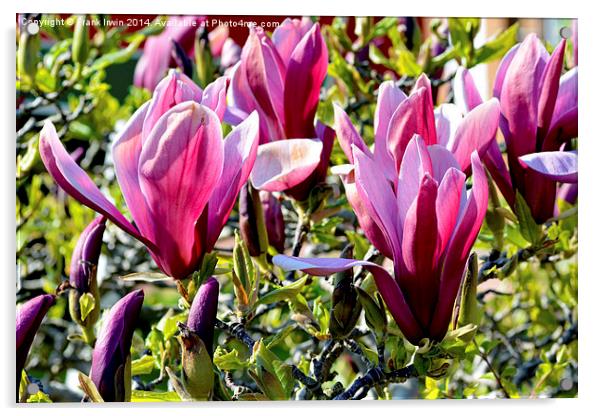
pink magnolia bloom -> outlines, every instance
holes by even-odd
[[[317,183],[324,180],[334,138],[332,130],[323,125],[313,126],[319,99],[321,86],[326,76],[328,61],[328,52],[318,24],[312,24],[308,17],[301,20],[286,19],[273,33],[271,38],[260,28],[251,28],[249,36],[243,48],[240,62],[233,68],[231,85],[228,91],[228,111],[226,117],[229,123],[236,124],[254,110],[258,111],[260,118],[260,144],[256,165],[250,177],[255,188],[267,191],[286,191],[295,199],[302,200],[306,198],[310,189]]]
[[[542,157],[546,158],[565,159],[561,164],[545,162],[548,168],[574,166],[576,175],[576,155],[562,155],[526,156],[543,152],[556,152],[562,149],[567,141],[578,135],[577,117],[578,113],[578,67],[574,68],[562,75],[566,41],[562,40],[550,56],[536,35],[531,34],[521,43],[513,47],[505,56],[499,66],[492,94],[499,98],[501,106],[500,128],[504,136],[507,148],[509,171],[506,167],[497,144],[492,142],[485,159],[488,168],[501,191],[510,205],[514,206],[516,192],[520,192],[527,202],[536,221],[541,224],[552,217],[556,198],[557,183],[552,174],[543,174],[529,161]],[[483,101],[468,71],[461,69],[457,73],[454,85],[454,95],[467,112]],[[562,176],[562,171],[555,176]]]
[[[204,254],[211,251],[234,205],[240,189],[246,182],[255,160],[258,143],[259,123],[257,114],[252,113],[223,140],[221,122],[224,113],[226,80],[221,77],[203,91],[186,76],[173,71],[156,87],[152,98],[138,109],[113,143],[112,154],[118,181],[135,226],[103,195],[93,182],[68,154],[59,139],[52,123],[46,123],[40,135],[40,153],[47,170],[65,191],[82,203],[100,213],[146,245],[151,255],[161,270],[176,279],[183,279],[196,269]]]
[[[150,37],[146,40],[142,54],[136,65],[134,76],[134,85],[153,90],[165,76],[172,64],[172,55],[173,41],[180,45],[188,56],[192,56],[194,52],[195,33],[199,28],[199,24],[206,18],[201,16],[171,16],[167,21],[166,27],[159,35]],[[228,68],[238,60],[240,53],[240,48],[229,36],[228,27],[220,26],[208,34],[209,45],[213,58],[220,58],[220,65],[224,68]],[[197,25],[191,25],[194,21]]]
[[[374,234],[367,234],[371,242],[391,258],[394,264],[394,278],[383,268],[373,263],[348,259],[304,259],[279,255],[274,258],[274,263],[286,270],[302,270],[311,275],[327,275],[359,265],[364,266],[373,274],[379,291],[404,336],[417,346],[424,337],[438,342],[445,336],[451,319],[453,306],[460,286],[470,252],[484,218],[488,200],[488,184],[477,151],[473,151],[470,157],[473,180],[472,189],[467,193],[464,174],[453,153],[438,144],[428,146],[420,136],[416,135],[408,142],[400,162],[399,173],[393,184],[386,176],[381,162],[362,145],[350,144],[354,165],[353,172],[356,203],[354,207],[363,227],[368,217],[378,226],[379,240],[374,239]]]
[[[467,175],[471,173],[471,153],[476,150],[480,155],[484,154],[496,135],[500,111],[497,99],[492,99],[478,106],[464,116],[459,108],[452,104],[443,104],[434,111],[431,92],[430,81],[424,74],[417,81],[412,92],[408,97],[390,81],[380,84],[374,120],[374,152],[369,150],[343,109],[335,105],[335,130],[342,148],[352,165],[336,166],[333,170],[341,174],[348,199],[356,214],[361,227],[374,246],[389,258],[393,258],[391,247],[386,242],[385,236],[359,196],[354,171],[357,166],[352,146],[360,149],[374,160],[389,186],[397,191],[398,181],[402,174],[401,163],[411,139],[417,134],[421,136],[431,152],[441,157],[447,157],[453,159],[454,166]]]

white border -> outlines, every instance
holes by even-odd
[[[141,2],[117,0],[106,0],[94,2],[59,0],[26,0],[12,6],[2,1],[1,77],[5,98],[2,102],[3,131],[0,168],[2,179],[0,228],[2,236],[0,259],[3,269],[1,334],[3,339],[0,366],[4,370],[0,388],[2,403],[11,413],[76,415],[82,413],[82,407],[75,405],[58,405],[53,408],[43,407],[13,408],[14,330],[14,225],[15,131],[14,105],[15,31],[15,12],[116,13],[219,14],[312,15],[476,16],[485,17],[579,17],[580,65],[580,130],[581,134],[580,165],[580,233],[579,308],[580,314],[579,399],[496,401],[420,401],[341,403],[247,403],[221,403],[204,405],[164,407],[152,405],[136,406],[113,406],[109,409],[92,406],[85,406],[86,415],[106,414],[107,410],[116,415],[129,414],[133,411],[164,415],[166,411],[200,414],[218,414],[225,413],[251,415],[304,415],[318,411],[343,412],[347,415],[363,414],[378,409],[389,414],[472,414],[505,415],[510,413],[522,414],[527,411],[547,414],[588,414],[600,412],[591,409],[600,408],[602,347],[600,315],[602,280],[600,266],[602,201],[601,180],[602,131],[600,127],[602,90],[602,64],[600,56],[600,12],[584,2],[551,0],[536,3],[523,0],[505,0],[501,2],[432,0],[427,1],[375,0],[356,2],[348,0],[308,0],[298,1],[272,0],[228,0],[207,1],[173,0]]]

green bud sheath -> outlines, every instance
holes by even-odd
[[[40,49],[40,42],[39,35],[31,35],[23,28],[20,35],[19,46],[17,53],[17,75],[19,79],[28,83],[33,83],[37,72],[37,67],[39,60],[38,54]]]
[[[201,338],[192,331],[187,328],[181,328],[181,335],[179,339],[182,349],[182,373],[183,385],[192,398],[199,401],[206,401],[210,399],[213,388],[214,380],[213,366],[211,358]]]
[[[86,15],[82,15],[77,18],[74,29],[72,49],[72,58],[75,63],[83,66],[86,62],[88,55],[89,29],[86,23]]]
[[[478,267],[478,260],[477,256],[474,252],[469,259],[467,270],[461,289],[461,295],[459,317],[458,322],[460,327],[469,324],[479,325],[479,313],[477,301]]]

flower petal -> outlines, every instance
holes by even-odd
[[[272,192],[284,191],[302,182],[312,174],[320,162],[323,144],[320,139],[287,139],[259,145],[256,162],[251,174],[251,181],[254,188]]]
[[[470,155],[475,149],[482,157],[486,152],[491,142],[495,140],[495,136],[497,131],[499,122],[500,108],[498,100],[494,98],[484,103],[480,104],[467,114],[459,125],[455,135],[447,147],[455,156],[461,168],[465,173],[469,173],[470,163]]]
[[[221,123],[213,111],[197,103],[187,101],[174,107],[162,116],[146,141],[140,156],[139,170],[140,185],[153,219],[152,240],[158,245],[159,253],[155,258],[165,272],[176,279],[186,277],[197,265],[201,251],[200,242],[196,237],[195,226],[221,176],[224,163]]]
[[[473,78],[469,70],[460,66],[457,71],[453,82],[454,102],[461,108],[464,113],[467,113],[474,108],[483,102],[483,100],[477,88]]]
[[[343,109],[337,103],[333,104],[334,114],[334,128],[340,145],[351,164],[355,163],[353,159],[352,145],[354,145],[361,149],[365,153],[370,153],[368,148],[352,123],[349,117]]]
[[[284,89],[284,116],[286,137],[315,137],[314,120],[319,100],[321,86],[326,76],[328,61],[328,50],[321,34],[319,24],[316,23],[303,37],[291,54],[286,70]]]
[[[551,152],[543,152],[530,154],[520,157],[521,164],[539,173],[552,180],[564,183],[576,183],[578,179],[578,159],[576,151],[555,151]]]
[[[396,195],[398,214],[401,221],[405,221],[406,213],[414,201],[418,193],[422,181],[422,177],[426,174],[432,175],[432,165],[429,153],[425,144],[421,137],[416,135],[412,139],[408,145],[399,170],[399,176],[396,188]]]
[[[407,211],[403,227],[403,238],[402,249],[404,264],[404,272],[397,275],[399,283],[407,297],[416,318],[424,329],[428,327],[436,303],[439,290],[439,277],[435,270],[438,259],[437,254],[438,230],[436,206],[437,196],[437,183],[427,172],[421,179],[417,195],[412,204]]]
[[[453,140],[457,130],[463,119],[463,114],[461,108],[455,104],[443,103],[434,111],[437,136],[437,142],[439,145],[447,147],[449,143]]]
[[[224,115],[226,108],[226,93],[229,80],[226,76],[222,76],[206,86],[202,93],[202,98],[200,103],[214,111],[220,120],[224,119]]]
[[[538,109],[538,127],[542,132],[547,132],[552,119],[559,89],[559,82],[564,62],[564,52],[566,44],[566,40],[562,39],[552,54],[547,64],[543,73],[541,82]],[[538,148],[541,148],[544,137],[538,137]]]
[[[578,68],[575,67],[563,75],[560,79],[559,89],[553,116],[547,136],[544,141],[543,150],[556,150],[567,140],[578,136]]]
[[[485,173],[476,151],[471,155],[473,178],[473,185],[467,202],[445,252],[441,274],[439,299],[430,327],[430,335],[435,339],[440,340],[445,336],[451,318],[453,306],[459,289],[470,252],[484,219],[488,203],[488,185]]]
[[[63,190],[83,204],[105,216],[126,232],[148,245],[149,243],[110,201],[103,195],[90,178],[73,160],[64,148],[57,135],[54,125],[50,122],[46,122],[40,134],[40,156],[49,173]]]
[[[233,129],[224,141],[224,166],[220,180],[212,194],[206,207],[207,212],[208,224],[205,247],[206,252],[213,247],[235,204],[239,191],[246,182],[255,162],[259,137],[259,121],[258,114],[254,111],[247,119]]]
[[[437,143],[436,129],[435,125],[433,108],[429,90],[425,88],[419,88],[414,92],[405,100],[400,104],[392,117],[387,134],[388,139],[387,143],[396,165],[398,170],[404,154],[409,142],[415,134],[420,135],[428,145]]]
[[[303,37],[312,27],[312,20],[306,16],[301,19],[294,19],[286,18],[274,31],[272,35],[272,40],[277,50],[285,65],[287,65],[295,48],[299,43]]]

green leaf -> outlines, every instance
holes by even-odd
[[[220,370],[225,371],[243,370],[249,367],[249,362],[242,360],[238,351],[239,350],[234,349],[228,353],[223,347],[217,347],[214,353],[213,362]]]
[[[306,284],[307,277],[304,277],[289,285],[274,290],[259,299],[258,304],[269,304],[278,302],[286,300],[294,300]]]
[[[48,395],[41,391],[37,391],[36,393],[32,395],[27,398],[27,403],[52,403],[52,401]]]
[[[521,194],[517,191],[516,196],[515,209],[519,224],[520,233],[524,238],[532,244],[536,245],[540,243],[542,236],[542,228],[534,220],[529,207],[527,203]]]
[[[92,294],[87,292],[81,295],[79,299],[79,303],[81,318],[82,321],[84,321],[90,313],[94,310],[96,302]]]
[[[401,75],[406,75],[412,77],[418,77],[422,71],[422,67],[417,63],[416,58],[412,52],[408,50],[404,46],[399,53],[396,63],[397,71]]]
[[[86,76],[92,73],[102,70],[111,65],[127,62],[139,48],[140,44],[144,41],[145,37],[143,34],[138,33],[132,37],[131,41],[127,47],[101,56],[100,58],[96,59],[92,65],[84,70],[84,75]]]
[[[155,367],[155,362],[154,358],[150,355],[146,355],[138,359],[132,361],[131,366],[131,372],[132,376],[142,375],[151,373]]]
[[[174,391],[162,392],[144,391],[138,390],[132,390],[131,402],[180,402],[182,401],[178,394]]]
[[[122,280],[127,281],[145,282],[152,283],[162,281],[170,281],[171,279],[170,277],[162,273],[156,272],[135,272],[137,273],[132,273],[121,277]]]
[[[386,35],[389,30],[396,28],[398,23],[399,19],[395,17],[385,17],[377,22],[374,26],[369,36],[368,37],[367,41],[377,37],[381,37]]]
[[[491,40],[486,43],[475,51],[474,60],[474,65],[487,62],[493,60],[502,58],[516,42],[519,25],[517,22]]]

